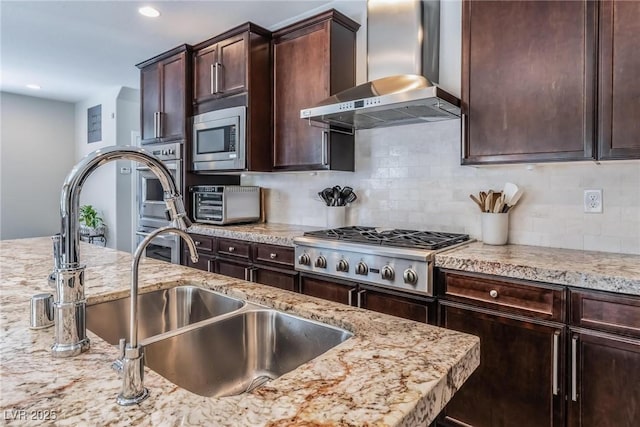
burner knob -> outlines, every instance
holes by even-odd
[[[336,270],[340,272],[348,272],[349,270],[349,265],[347,261],[348,260],[342,259],[340,261],[339,259],[337,266],[336,265]]]
[[[381,275],[382,279],[392,281],[394,280],[394,271],[392,267],[387,265],[383,267],[381,271]]]
[[[327,264],[326,258],[324,256],[320,256],[316,259],[315,263],[315,267],[320,268],[326,268]]]
[[[418,280],[418,276],[416,272],[412,269],[410,268],[406,270],[405,269],[403,276],[404,282],[407,284],[415,285],[416,284]]]
[[[368,273],[368,269],[367,265],[363,262],[359,262],[356,267],[355,269],[355,273],[359,275],[367,275]]]
[[[309,255],[305,253],[304,253],[300,255],[298,259],[299,264],[303,265],[307,265],[307,266],[311,264],[311,261]]]

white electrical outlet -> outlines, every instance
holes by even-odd
[[[584,192],[584,213],[603,213],[603,206],[602,189],[585,189]]]

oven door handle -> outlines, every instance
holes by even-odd
[[[174,247],[177,240],[175,237],[161,235],[157,235],[152,241],[153,242],[165,242],[170,244],[172,246],[166,245],[164,246],[168,247]],[[138,231],[137,230],[136,235],[140,236],[145,237],[149,236],[152,233]]]

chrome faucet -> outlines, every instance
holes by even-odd
[[[147,398],[149,393],[143,384],[144,369],[143,360],[143,349],[138,343],[137,333],[138,329],[137,303],[138,293],[138,274],[140,259],[149,243],[157,236],[164,233],[172,233],[176,234],[184,239],[189,249],[191,258],[194,263],[199,259],[195,243],[189,234],[182,230],[174,227],[165,227],[156,230],[148,235],[138,246],[134,254],[132,264],[130,310],[130,320],[129,341],[128,345],[123,337],[120,341],[120,359],[114,363],[122,373],[123,380],[121,392],[117,397],[117,403],[124,406],[136,404]]]
[[[61,233],[53,237],[54,255],[54,272],[56,291],[54,307],[55,338],[52,351],[54,357],[68,357],[77,355],[89,349],[90,343],[86,335],[86,301],[84,293],[84,274],[85,266],[79,263],[79,231],[78,220],[80,191],[87,177],[96,169],[106,163],[117,160],[132,160],[143,164],[157,176],[164,191],[164,198],[168,211],[168,217],[176,228],[186,230],[191,224],[185,213],[184,204],[170,172],[161,161],[141,148],[129,146],[111,146],[92,152],[75,165],[63,183],[60,202],[61,224]]]

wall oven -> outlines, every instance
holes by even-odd
[[[155,237],[145,249],[145,256],[151,258],[176,264],[180,264],[180,242],[177,236],[163,234]],[[145,237],[149,235],[154,229],[142,228],[143,229],[136,231],[137,241],[136,245],[139,245]]]
[[[159,180],[153,172],[146,166],[141,165],[137,167],[138,197],[138,226],[157,228],[165,226],[169,224],[165,214],[166,209],[166,205],[164,201],[164,192]],[[170,171],[175,181],[177,188],[181,190],[182,184],[181,145],[177,143],[159,146],[155,146],[149,151],[161,160]]]
[[[244,170],[246,166],[246,106],[241,106],[217,110],[193,116],[193,147],[192,168],[195,173],[206,173],[228,170]]]
[[[147,166],[140,165],[136,168],[137,180],[137,246],[147,236],[158,228],[170,225],[170,221],[166,217],[166,205],[164,201],[164,192],[159,180],[150,170]],[[182,147],[180,143],[146,146],[145,149],[160,159],[170,171],[178,189],[182,189]],[[160,235],[153,239],[144,252],[147,257],[178,264],[180,260],[180,240],[178,236],[172,235]]]

